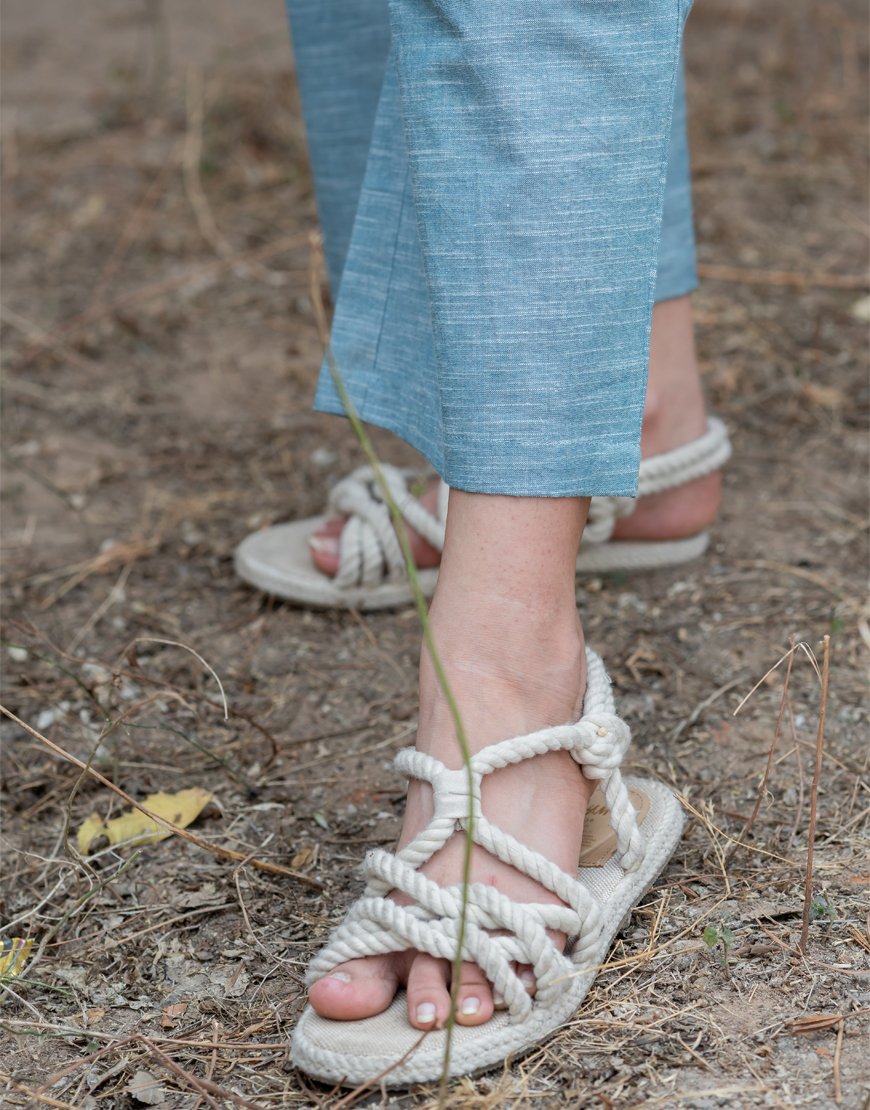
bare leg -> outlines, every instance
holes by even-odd
[[[576,720],[581,714],[585,683],[584,643],[575,603],[574,567],[589,500],[500,497],[451,491],[446,541],[436,594],[431,607],[432,627],[473,751],[493,742],[550,725]],[[482,803],[489,818],[573,875],[577,868],[586,804],[592,789],[567,752],[554,752],[497,772],[485,780]],[[320,1014],[337,1019],[360,1018],[385,1010],[401,983],[407,984],[410,1023],[423,1030],[445,1021],[449,1006],[449,968],[446,963],[414,952],[351,961],[313,985],[310,1001]],[[420,709],[417,746],[452,767],[462,766],[453,724],[425,651],[420,666]],[[520,901],[557,901],[550,893],[480,849],[475,849],[471,880],[491,883]],[[469,1025],[487,1021],[493,1012],[492,990],[478,969],[466,964],[459,994],[459,1020]],[[461,873],[463,837],[457,834],[422,869],[442,886],[458,883]],[[431,817],[431,796],[427,786],[411,783],[401,843],[406,843]]]
[[[658,303],[653,312],[648,386],[642,433],[642,454],[646,457],[664,452],[691,441],[702,434],[706,425],[703,393],[695,353],[690,295]],[[721,475],[714,473],[669,491],[639,500],[633,514],[618,521],[613,538],[645,540],[678,539],[703,531],[715,521],[721,495]],[[343,521],[337,519],[329,522],[313,537],[312,558],[315,566],[324,573],[334,575],[338,567],[338,543]],[[412,548],[417,564],[422,567],[437,567],[440,557],[437,551],[412,531]],[[433,512],[437,499],[436,482],[420,499]]]

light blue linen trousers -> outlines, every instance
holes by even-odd
[[[288,0],[295,56],[329,274],[336,303],[331,340],[333,355],[361,418],[394,432],[420,451],[451,486],[474,492],[535,496],[634,495],[636,488],[653,301],[683,295],[696,285],[680,44],[688,0]],[[322,367],[315,403],[320,411],[343,412],[327,365]]]

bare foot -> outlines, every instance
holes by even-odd
[[[582,632],[572,603],[561,620],[537,619],[522,601],[465,597],[460,605],[453,595],[448,613],[434,601],[431,619],[472,750],[515,735],[580,718],[585,687],[585,663]],[[555,751],[498,771],[484,779],[481,801],[488,818],[573,876],[576,872],[587,800],[593,789],[568,753]],[[314,1009],[325,1017],[342,1020],[363,1018],[385,1010],[401,985],[406,986],[410,1024],[422,1030],[442,1025],[449,1013],[451,970],[446,961],[413,951],[346,962],[313,985],[309,996]],[[454,769],[462,765],[454,727],[427,657],[421,663],[421,706],[417,746]],[[517,901],[558,903],[556,896],[475,845],[472,857],[471,881],[491,884]],[[457,1021],[474,1026],[488,1021],[498,1001],[479,967],[465,963],[457,996]],[[457,885],[462,875],[463,833],[457,833],[421,870],[442,886]],[[433,815],[429,785],[411,782],[400,846],[410,841]],[[531,969],[521,968],[529,990],[535,991]],[[566,937],[551,934],[561,949]]]

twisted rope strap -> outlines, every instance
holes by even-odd
[[[642,460],[639,471],[638,497],[663,492],[718,470],[727,462],[731,454],[731,446],[725,425],[717,417],[708,417],[706,432],[696,440],[672,450]],[[636,498],[599,496],[592,498],[582,543],[596,544],[608,542],[618,520],[630,514],[635,508]]]
[[[406,572],[401,548],[390,516],[390,512],[371,466],[359,467],[334,487],[329,499],[329,510],[348,517],[341,533],[338,571],[334,579],[338,587],[369,586],[404,578]],[[448,488],[441,482],[437,516],[433,516],[409,491],[405,474],[395,467],[382,463],[381,470],[390,494],[408,525],[439,551],[443,548]]]
[[[368,854],[364,865],[368,887],[309,967],[306,980],[311,984],[342,962],[361,957],[412,949],[452,961],[457,953],[462,909],[462,886],[442,887],[418,871],[459,830],[470,830],[474,842],[560,898],[562,905],[517,903],[488,884],[469,884],[462,958],[477,965],[505,1000],[512,1021],[521,1021],[530,1013],[533,1002],[513,968],[517,964],[531,964],[537,983],[536,999],[544,1006],[565,989],[578,966],[594,964],[602,920],[599,904],[583,884],[488,820],[481,811],[481,779],[494,771],[550,751],[568,750],[589,780],[600,780],[617,840],[617,856],[625,871],[635,870],[643,860],[644,846],[634,810],[619,769],[631,739],[628,726],[616,715],[609,681],[600,658],[587,649],[587,687],[583,717],[575,724],[556,726],[487,746],[471,758],[471,769],[448,770],[440,761],[413,749],[402,750],[395,759],[398,769],[433,786],[435,812],[431,821],[409,844],[395,854],[378,849]],[[574,937],[573,960],[562,954],[547,934],[548,929]],[[397,890],[412,898],[412,905],[402,906],[384,896]]]

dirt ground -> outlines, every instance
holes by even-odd
[[[304,1000],[303,966],[359,886],[356,867],[366,846],[392,842],[404,793],[390,756],[414,738],[417,617],[309,612],[265,599],[233,577],[232,548],[251,528],[320,511],[330,485],[361,458],[344,423],[309,412],[320,349],[308,290],[314,209],[281,1],[153,0],[6,0],[3,6],[3,558],[5,607],[3,703],[46,741],[4,718],[0,929],[35,941],[25,972],[0,984],[0,1097],[6,1106],[433,1106],[436,1091],[338,1093],[306,1079],[289,1064],[286,1040]],[[688,24],[687,57],[702,284],[696,298],[699,349],[711,401],[734,437],[723,509],[709,554],[684,570],[582,581],[577,595],[589,641],[604,654],[636,739],[631,763],[675,785],[690,815],[685,838],[657,889],[638,907],[580,1014],[550,1042],[500,1072],[450,1085],[450,1107],[867,1107],[870,987],[866,570],[867,260],[865,14],[858,1],[705,0]],[[89,814],[119,814],[126,804],[46,744],[49,740],[133,796],[199,786],[215,796],[191,830],[207,847],[179,839],[79,856],[74,833]],[[808,949],[799,950],[820,682],[799,648],[783,704],[784,662],[734,716],[739,702],[796,641],[818,655],[826,633],[833,648],[819,791]],[[781,704],[786,706],[763,802],[744,844],[735,846],[757,797]],[[385,457],[406,460],[409,451],[378,436]],[[227,721],[212,668],[227,694]]]

